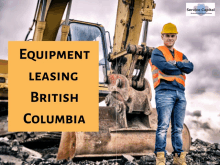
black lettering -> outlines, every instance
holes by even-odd
[[[76,123],[76,114],[74,117],[74,123]]]
[[[36,55],[37,60],[38,59],[42,59],[44,54],[42,50],[40,53],[40,56],[38,51],[37,50]]]
[[[78,123],[82,122],[85,123],[84,117],[81,115],[79,119]]]
[[[74,79],[73,75],[77,75],[77,72],[73,72],[71,75],[71,79],[74,80],[78,80],[78,77],[75,77]]]
[[[50,59],[52,59],[52,57],[56,55],[56,52],[54,51],[50,51]]]
[[[64,51],[63,50],[62,55],[60,51],[58,51],[57,54],[57,59],[62,58],[66,59],[66,52]]]
[[[79,55],[78,51],[75,51],[75,59],[79,59],[76,57],[78,56],[80,60],[81,58],[82,60],[82,52],[81,50]]]
[[[66,123],[72,123],[72,116],[68,115],[66,117]]]
[[[29,74],[29,79],[30,81],[34,80],[32,77],[32,73],[30,71]]]
[[[43,114],[41,117],[41,123],[46,123],[43,119]]]
[[[41,72],[37,72],[35,73],[35,77],[36,79],[34,80],[38,81],[39,80],[40,82],[41,78]]]
[[[53,80],[51,81],[56,80],[56,76],[54,75],[57,73],[53,72],[49,75],[53,78],[50,78],[50,80]]]
[[[59,94],[59,102],[62,102],[62,94]]]
[[[34,60],[32,61],[36,61],[37,60],[33,58],[35,57],[35,52],[33,51],[29,51],[27,55],[28,58]],[[31,57],[30,54],[33,54]]]
[[[73,94],[71,94],[71,101],[72,103],[74,98],[76,101],[74,102],[78,102],[78,95],[77,93],[75,97],[73,97]]]
[[[73,51],[68,51],[68,59],[73,59]]]
[[[31,113],[26,113],[24,116],[24,122],[28,124],[32,122],[31,121],[27,121],[26,118],[28,115],[31,116]]]
[[[60,122],[64,123],[64,116],[62,115],[59,119],[59,116],[56,116],[56,118],[55,123],[59,123],[57,122],[62,123]]]
[[[60,80],[60,72],[58,72],[57,75],[57,80]]]
[[[88,53],[90,53],[90,51],[84,51],[85,55],[85,59],[88,59]]]
[[[47,122],[50,124],[54,122],[54,116],[52,114],[51,121],[49,119],[49,115],[47,115]]]
[[[47,72],[45,72],[43,76],[42,81],[45,80],[43,79],[49,80],[49,78]]]
[[[48,102],[50,102],[50,94],[48,94]]]
[[[69,100],[69,96],[68,98],[69,94],[64,94],[64,96],[63,96],[65,100],[62,101],[64,102],[68,102]]]
[[[66,80],[69,80],[69,73],[68,71],[66,75],[63,71],[62,73],[62,80],[64,80],[64,76]]]
[[[54,95],[54,102],[56,102],[56,96],[58,96],[58,94],[52,94],[53,97]]]
[[[40,94],[40,101],[41,103],[43,99],[44,102],[48,102],[46,100],[46,94]]]
[[[36,115],[32,117],[32,122],[36,124],[37,123],[39,122],[39,116]],[[36,121],[34,120],[36,117]]]
[[[31,92],[31,102],[37,102],[38,100],[38,96],[37,98],[38,94],[37,92]]]
[[[24,55],[27,54],[22,52],[28,50],[26,49],[20,49],[20,59],[25,59],[27,58],[22,56]]]
[[[47,51],[45,51],[45,59],[47,59]]]

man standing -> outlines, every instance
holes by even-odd
[[[185,73],[190,73],[193,69],[193,65],[187,58],[184,54],[180,52],[173,48],[174,44],[177,39],[177,34],[178,34],[176,26],[172,22],[164,25],[161,33],[161,37],[164,43],[164,46],[160,46],[153,51],[150,63],[151,65],[154,86],[156,94],[155,98],[156,102],[156,107],[158,115],[158,125],[156,133],[155,153],[157,157],[156,160],[156,165],[165,165],[166,145],[166,136],[169,125],[171,119],[172,130],[171,135],[173,150],[174,159],[173,164],[180,165],[186,165],[185,157],[187,153],[182,150],[182,132],[184,121],[186,105],[185,92],[184,94],[185,86]]]

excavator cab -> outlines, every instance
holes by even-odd
[[[107,82],[107,73],[110,71],[109,62],[107,59],[108,54],[107,39],[111,39],[110,38],[106,38],[106,33],[104,28],[102,25],[93,23],[86,22],[70,19],[69,22],[70,29],[67,37],[67,41],[99,41],[99,102],[103,101],[108,94],[109,94]],[[61,29],[62,25],[61,25],[58,32],[56,39],[58,41],[60,40],[61,36]],[[108,46],[111,47],[111,45]]]

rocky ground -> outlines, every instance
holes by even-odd
[[[116,159],[96,160],[76,160],[66,161],[64,160],[60,161],[56,161],[56,154],[58,149],[57,145],[50,147],[43,148],[39,149],[39,148],[32,150],[20,145],[16,142],[10,142],[5,139],[0,139],[0,165],[15,165],[19,164],[26,165],[57,165],[61,164],[70,165],[124,165],[154,165],[156,159],[154,154],[150,154],[139,158],[135,158],[129,155],[125,155],[122,157]],[[186,157],[187,165],[215,165],[220,164],[220,144],[216,143],[212,144],[198,139],[196,139],[192,144],[189,152]],[[172,165],[172,154],[167,153],[167,165]]]

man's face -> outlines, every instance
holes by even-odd
[[[164,45],[168,47],[172,47],[175,43],[175,42],[177,39],[177,35],[173,33],[168,33],[164,34],[161,34],[161,37],[164,42]]]

